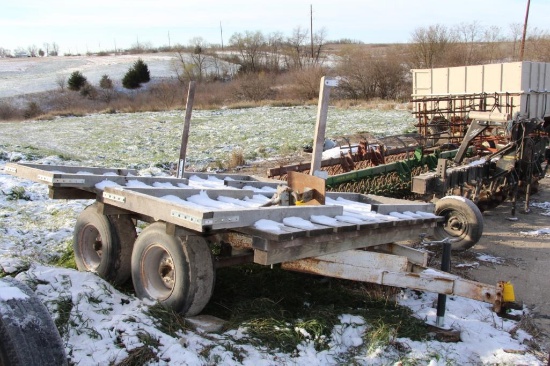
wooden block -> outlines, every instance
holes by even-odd
[[[315,176],[297,172],[288,172],[288,183],[290,188],[294,191],[299,193],[303,193],[308,188],[313,190],[313,197],[312,201],[303,204],[314,204],[325,205],[325,180],[321,178]]]

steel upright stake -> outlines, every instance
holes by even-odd
[[[186,110],[185,117],[184,126],[183,130],[179,156],[177,174],[177,178],[183,178],[184,167],[185,163],[187,146],[189,134],[193,103],[194,101],[195,85],[195,81],[190,81],[186,106]]]
[[[447,296],[443,294],[438,294],[437,310],[436,315],[436,327],[444,327],[446,300]],[[451,252],[451,246],[452,246],[450,242],[447,241],[443,243],[442,254],[441,270],[444,272],[450,272]]]
[[[329,103],[329,99],[331,87],[338,87],[338,80],[322,77],[320,85],[320,89],[318,107],[317,118],[315,130],[315,135],[313,145],[312,159],[310,171],[310,175],[314,175],[316,171],[321,169],[322,154],[324,145],[327,116]]]

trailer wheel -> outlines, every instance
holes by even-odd
[[[210,250],[205,240],[199,236],[186,236],[178,237],[167,234],[164,223],[159,222],[150,225],[137,237],[132,255],[132,278],[137,297],[155,300],[189,317],[200,313],[211,297],[215,280],[214,269]]]
[[[435,213],[436,215],[445,217],[445,221],[436,227],[434,231],[434,236],[436,240],[440,240],[449,237],[454,240],[452,244],[452,250],[457,251],[462,251],[470,248],[478,242],[483,232],[483,217],[481,212],[477,206],[470,200],[459,196],[446,196],[435,203]]]
[[[53,365],[67,365],[67,361],[62,340],[54,323],[47,309],[28,286],[23,283],[12,278],[0,278],[0,366]]]
[[[122,284],[129,279],[131,272],[131,254],[136,235],[135,227],[130,217],[125,215],[104,215],[99,213],[97,202],[85,208],[78,218],[75,227],[73,241],[73,246],[76,264],[79,271],[88,271],[97,273],[100,277],[114,284]]]

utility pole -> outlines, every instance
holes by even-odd
[[[221,46],[222,52],[224,47],[223,42],[223,33],[222,24],[220,20],[220,30],[221,42]]]
[[[314,52],[313,37],[313,15],[312,4],[310,4],[310,28],[311,46],[311,57],[313,60],[314,56]]]
[[[528,19],[530,4],[530,0],[528,0],[527,3],[527,7],[525,17],[523,32],[521,45],[520,52],[519,61],[523,61],[524,55],[525,42],[526,36]]]
[[[171,49],[170,33],[168,30],[168,48]]]

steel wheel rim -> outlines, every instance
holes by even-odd
[[[101,235],[96,227],[92,225],[87,225],[82,231],[80,240],[79,241],[80,251],[82,254],[82,258],[85,265],[89,270],[94,270],[100,266],[101,262],[102,252],[103,248],[103,244]]]
[[[163,300],[169,297],[173,291],[177,272],[175,267],[173,258],[169,252],[165,250],[162,246],[155,244],[147,249],[143,255],[140,268],[142,277],[144,281],[144,287],[149,296],[158,300]]]
[[[443,226],[443,230],[448,234],[453,237],[459,237],[461,238],[467,235],[467,231],[468,223],[467,218],[459,212],[454,210],[442,211],[441,215],[445,217],[445,221]]]

